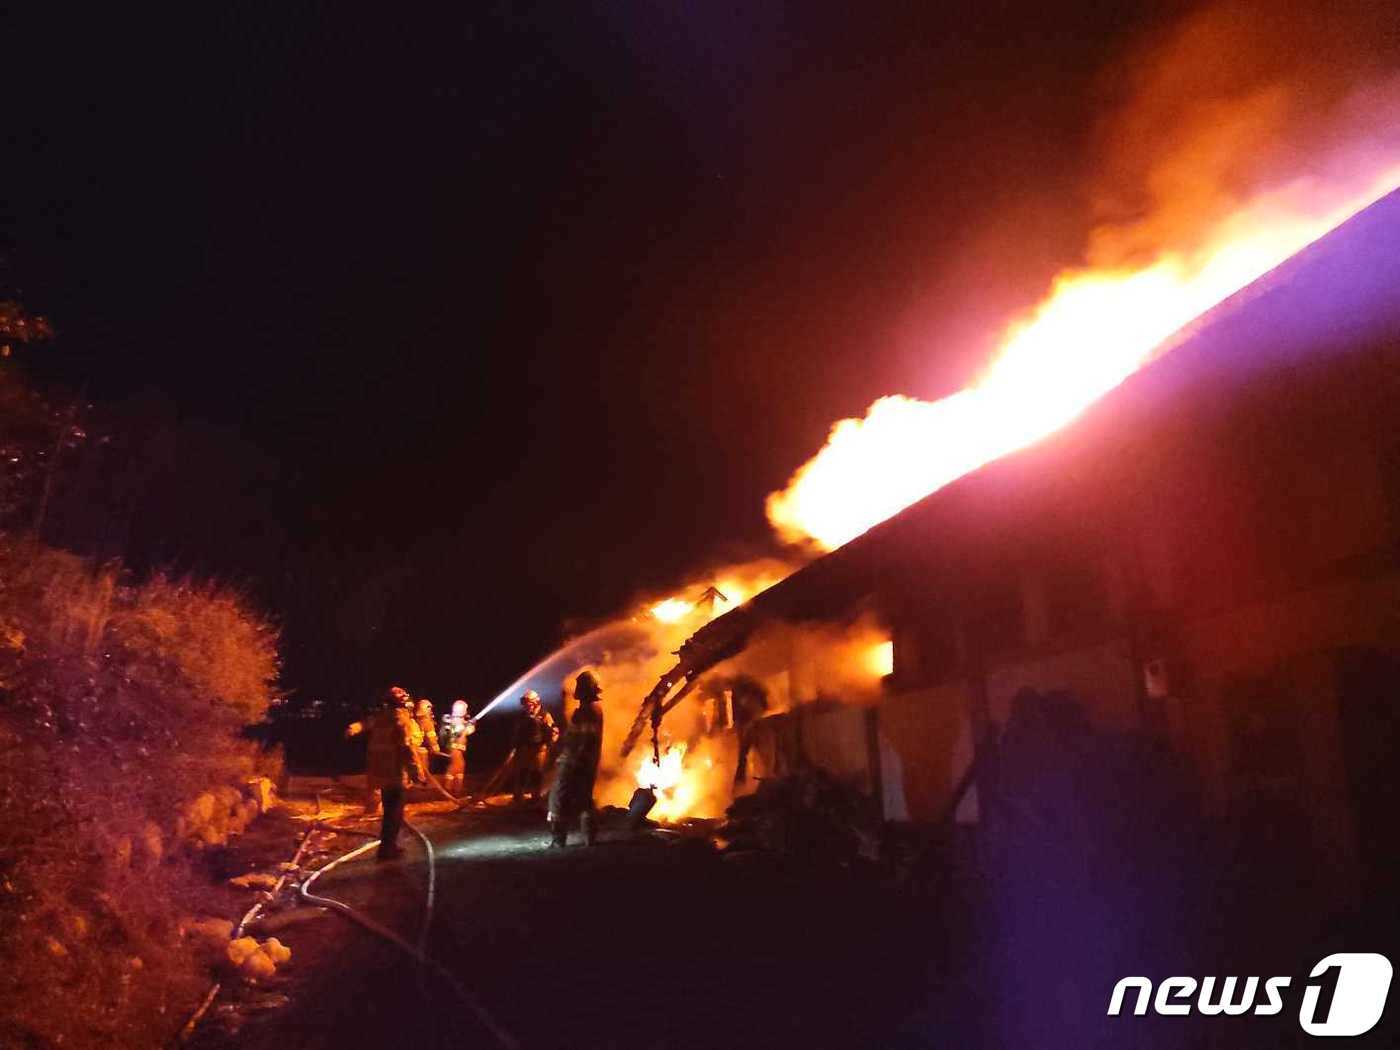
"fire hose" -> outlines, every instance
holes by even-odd
[[[500,766],[479,790],[460,798],[454,796],[444,788],[431,772],[425,774],[428,786],[430,786],[459,809],[485,801],[490,795],[491,790],[496,787],[504,775],[511,770],[518,749],[513,747]]]
[[[459,808],[469,805],[485,804],[492,792],[499,784],[503,777],[515,768],[515,760],[519,747],[513,747],[497,769],[481,788],[462,799],[456,800]],[[557,754],[552,747],[540,771],[541,785],[545,782],[557,759]],[[543,791],[541,787],[536,789]]]
[[[266,897],[260,897],[243,916],[231,934],[230,940],[235,940],[242,936],[247,926],[254,921],[266,903],[274,899],[286,882],[290,874],[296,867],[317,825],[313,824],[302,837],[288,867],[282,874]],[[221,979],[214,982],[201,1002],[182,1028],[177,1038],[177,1044],[183,1044],[188,1040],[222,989],[223,982]]]
[[[513,747],[495,773],[488,779],[480,790],[467,797],[467,802],[473,804],[479,801],[483,801],[489,798],[491,790],[495,787],[504,775],[511,769],[518,749]]]
[[[314,871],[300,884],[299,891],[301,898],[309,903],[327,908],[340,914],[402,950],[418,963],[421,973],[431,972],[450,987],[501,1047],[516,1050],[519,1045],[513,1036],[503,1028],[455,975],[427,955],[426,949],[435,901],[435,857],[431,841],[419,828],[405,820],[404,824],[422,841],[426,852],[428,873],[424,912],[416,944],[412,944],[399,934],[341,901],[311,893],[310,889],[319,877],[342,864],[355,859],[378,847],[381,841],[377,838],[351,850]]]
[[[427,772],[425,775],[428,787],[429,785],[446,799],[452,802],[459,808],[469,804],[470,799],[459,799],[446,790],[431,772]]]

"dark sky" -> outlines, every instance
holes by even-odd
[[[61,16],[15,27],[8,42],[3,281],[54,321],[60,339],[30,357],[42,378],[87,391],[163,450],[124,541],[127,558],[235,576],[285,622],[289,684],[308,695],[366,693],[391,675],[431,694],[487,695],[552,643],[566,619],[598,616],[710,559],[768,548],[762,498],[819,447],[831,422],[890,392],[937,397],[966,381],[1008,315],[1037,298],[1050,274],[1082,252],[1096,117],[1113,102],[1112,60],[1167,16],[1162,4],[458,3],[433,10],[327,4],[188,6],[177,17]]]

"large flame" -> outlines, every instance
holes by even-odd
[[[724,723],[725,708],[697,692],[667,716],[660,738],[662,768],[653,768],[651,734],[645,734],[638,749],[623,759],[621,744],[637,712],[637,704],[676,663],[676,651],[703,626],[786,578],[801,565],[800,561],[768,557],[708,567],[669,592],[641,595],[624,616],[581,637],[586,642],[560,659],[558,677],[571,677],[586,666],[598,674],[604,685],[605,735],[596,797],[600,804],[627,807],[638,785],[656,789],[659,798],[651,816],[672,822],[686,817],[719,817],[731,801],[737,745],[732,727]]]
[[[897,395],[875,400],[864,417],[835,423],[825,447],[795,474],[785,490],[768,497],[768,517],[784,538],[832,550],[951,481],[1060,428],[1150,360],[1175,332],[1400,185],[1400,157],[1372,169],[1380,174],[1337,181],[1300,180],[1239,207],[1193,250],[1165,252],[1142,267],[1068,272],[1057,278],[1044,302],[1008,330],[997,354],[974,384],[935,403]],[[635,786],[650,788],[658,797],[651,816],[664,821],[692,815],[717,815],[729,794],[732,757],[717,750],[717,738],[701,737],[692,751],[682,742],[663,747],[659,764],[648,751],[636,766],[616,771],[603,794],[623,805]],[[627,695],[648,687],[669,665],[674,648],[699,626],[779,581],[793,566],[764,566],[710,576],[718,592],[667,596],[644,607],[656,651],[637,665],[613,663],[603,671],[634,686]],[[842,651],[853,669],[875,681],[894,670],[889,637],[864,634]]]
[[[863,419],[848,418],[834,424],[825,447],[795,473],[786,489],[768,497],[768,518],[784,539],[834,549],[951,481],[1007,453],[1026,446],[1060,428],[1143,365],[1172,334],[1400,185],[1400,162],[1390,157],[1372,174],[1327,183],[1305,178],[1257,197],[1220,223],[1199,249],[1164,253],[1140,269],[1066,272],[1057,279],[1046,299],[1008,332],[994,360],[975,384],[937,402],[892,395],[873,402]]]
[[[664,624],[675,624],[689,616],[695,609],[695,603],[673,597],[654,603],[649,610],[650,614],[657,620]]]
[[[657,801],[650,813],[651,818],[661,821],[673,821],[691,815],[699,799],[703,777],[714,768],[713,759],[705,757],[696,762],[687,763],[687,745],[683,742],[670,746],[661,754],[659,764],[649,752],[637,769],[636,782],[639,787],[653,790]]]
[[[786,569],[779,571],[766,565],[760,572],[747,567],[744,572],[718,576],[702,596],[693,601],[674,595],[650,604],[646,609],[651,618],[663,625],[675,625],[685,623],[693,629],[729,610],[737,607],[781,580],[786,575]]]

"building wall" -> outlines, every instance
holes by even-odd
[[[1182,632],[1180,654],[1191,680],[1180,690],[1181,724],[1173,730],[1179,745],[1196,758],[1215,811],[1247,823],[1257,808],[1274,805],[1285,818],[1290,809],[1300,815],[1309,856],[1331,858],[1344,867],[1354,862],[1357,848],[1353,792],[1345,758],[1338,663],[1349,651],[1400,655],[1400,573],[1374,579],[1345,581],[1193,619]],[[1393,695],[1400,701],[1400,682]]]
[[[1141,724],[1138,701],[1137,668],[1126,640],[1118,638],[1084,648],[1010,659],[989,667],[986,674],[988,703],[993,721],[1003,725],[1010,713],[1011,699],[1023,687],[1044,692],[1062,690],[1072,693],[1079,699],[1092,723],[1101,728],[1125,732]]]
[[[973,755],[969,717],[970,696],[961,682],[940,687],[891,693],[881,703],[879,714],[881,733],[899,757],[898,770],[886,768],[884,775],[899,777],[909,818],[918,821],[932,821],[943,815],[956,785],[971,763]]]
[[[895,687],[881,714],[898,752],[911,816],[936,817],[970,757],[966,721],[1005,724],[1012,697],[1022,688],[1073,693],[1096,728],[1111,732],[1164,733],[1196,767],[1210,809],[1241,827],[1294,827],[1309,858],[1346,867],[1358,848],[1357,788],[1347,762],[1347,735],[1366,731],[1344,723],[1343,664],[1359,651],[1400,666],[1400,425],[1378,405],[1394,386],[1400,347],[1391,344],[1238,395],[1120,442],[1093,439],[1035,453],[1004,475],[954,492],[871,552],[895,643]]]
[[[993,724],[1006,724],[1014,695],[1023,688],[1073,693],[1096,729],[1114,733],[1142,731],[1164,734],[1197,770],[1208,810],[1243,834],[1264,837],[1297,871],[1299,880],[1354,884],[1366,834],[1358,825],[1356,773],[1347,764],[1346,733],[1396,732],[1400,722],[1400,679],[1380,683],[1380,720],[1344,725],[1343,664],[1351,655],[1371,653],[1400,668],[1400,571],[1334,580],[1215,611],[1185,612],[1175,620],[1168,646],[1138,653],[1125,623],[1119,636],[1058,651],[1025,647],[989,658],[983,671],[985,703]],[[911,820],[928,821],[945,817],[955,787],[973,760],[971,728],[977,695],[965,678],[935,686],[892,689],[879,708],[881,729],[898,756],[897,768],[884,773],[899,776]],[[1153,651],[1168,657],[1160,686],[1167,695],[1149,696],[1144,665]],[[921,634],[906,627],[895,635],[911,648]]]

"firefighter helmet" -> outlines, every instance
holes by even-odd
[[[601,698],[601,687],[596,676],[590,671],[585,671],[580,673],[576,679],[574,692],[575,698],[581,702],[595,701]]]

